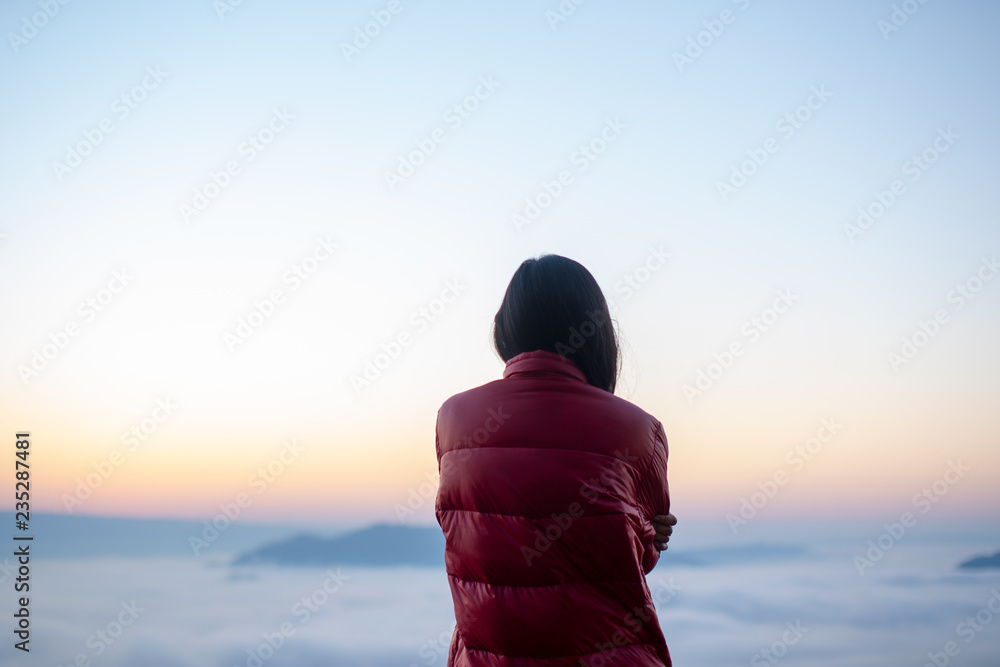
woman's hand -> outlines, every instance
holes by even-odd
[[[655,515],[652,522],[656,533],[654,539],[654,545],[659,552],[667,549],[667,543],[673,531],[673,527],[678,522],[674,515],[668,513],[663,515]]]

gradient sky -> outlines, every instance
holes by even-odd
[[[4,84],[0,289],[0,433],[33,432],[34,509],[65,512],[63,498],[117,448],[124,460],[74,511],[106,515],[208,518],[243,491],[254,497],[245,520],[395,520],[394,506],[436,481],[433,434],[436,409],[449,395],[500,377],[502,364],[488,346],[490,321],[519,262],[548,251],[582,261],[613,300],[626,347],[620,394],[663,420],[671,447],[669,473],[675,514],[719,522],[778,470],[790,477],[764,511],[770,516],[897,516],[955,460],[970,468],[934,507],[936,517],[995,517],[1000,495],[998,443],[1000,280],[987,281],[960,309],[954,291],[1000,254],[997,205],[999,6],[987,1],[930,2],[885,36],[878,22],[891,20],[892,2],[840,2],[586,3],[553,28],[546,16],[558,2],[409,2],[349,63],[341,48],[388,2],[280,3],[247,0],[220,18],[210,1],[69,3],[28,39],[14,39],[40,5],[19,0],[0,7],[0,75]],[[401,333],[413,335],[411,344],[359,395],[349,380]],[[276,288],[285,296],[272,316],[232,352],[224,337]],[[511,218],[565,169],[573,180],[533,223],[518,232]],[[439,127],[444,139],[405,182],[390,190],[384,175]],[[683,390],[736,340],[746,350],[700,397],[689,401]],[[948,319],[909,362],[894,369],[888,356],[941,308]],[[850,241],[844,229],[898,178],[905,189],[865,233]],[[203,211],[185,223],[181,208],[232,160],[241,169]],[[305,449],[259,496],[249,480],[293,439]],[[844,427],[800,470],[785,458],[832,418]],[[120,440],[167,397],[178,407],[132,452]],[[73,322],[80,332],[26,383],[19,368]],[[725,202],[717,184],[767,144],[778,148]],[[105,121],[114,129],[61,179],[54,165]],[[90,322],[78,308],[123,270],[134,277]],[[297,288],[284,276],[314,252],[317,237],[339,245]],[[957,138],[916,181],[905,164],[950,130]],[[578,154],[611,120],[625,128],[583,172]],[[451,280],[465,288],[425,329],[410,319],[441,294]],[[240,145],[270,123],[276,109],[292,117],[250,161]],[[755,339],[744,333],[784,289],[796,301]],[[446,116],[486,78],[498,84],[457,127]],[[123,117],[121,102],[157,66],[166,75]],[[680,69],[675,57],[704,31],[702,54]],[[433,522],[433,498],[425,493],[413,522]],[[831,94],[817,109],[799,110],[816,88]],[[653,250],[671,255],[659,270],[643,273]],[[778,123],[797,111],[808,118],[791,134]],[[630,294],[624,277],[649,278]]]

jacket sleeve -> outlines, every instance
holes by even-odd
[[[439,429],[441,416],[439,411],[435,419],[435,451],[437,462],[437,466],[439,478],[439,484],[438,489],[435,494],[434,503],[434,509],[435,517],[439,525],[441,525],[441,515],[439,511],[440,507],[440,485],[441,463],[441,451]]]
[[[435,450],[438,467],[438,473],[440,477],[441,465],[441,456],[440,443],[439,432],[440,414],[440,410],[436,416],[435,423]]]
[[[668,450],[666,438],[662,423],[656,422],[652,457],[640,481],[638,500],[646,525],[642,569],[646,575],[652,570],[658,561],[659,553],[654,544],[655,530],[652,526],[652,518],[656,515],[669,513],[670,503],[667,476],[667,460]]]

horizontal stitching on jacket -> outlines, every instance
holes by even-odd
[[[439,512],[461,512],[483,514],[487,515],[506,516],[528,519],[552,519],[551,515],[540,517],[535,517],[518,514],[512,514],[496,512],[490,512],[477,510],[454,508],[441,508]],[[624,512],[608,512],[608,513],[584,515],[577,517],[572,517],[575,519],[614,516],[629,516],[629,514]],[[639,508],[634,508],[637,513],[641,515]]]
[[[468,647],[467,641],[463,635],[463,643],[465,643],[465,651],[470,652],[483,653],[497,656],[504,659],[554,661],[560,660],[581,658],[588,656],[600,654],[605,652],[605,650],[600,650],[582,654],[570,654],[548,658],[532,656],[513,656],[492,651],[487,649]],[[655,648],[664,646],[665,645],[649,642],[639,642],[631,644],[626,644],[615,649],[620,650],[625,648],[649,646]]]
[[[528,446],[500,446],[496,445],[482,446],[478,446],[472,447],[468,446],[449,449],[442,454],[442,459],[445,454],[452,452],[457,452],[463,450],[490,449],[536,449],[552,451],[569,451],[608,457],[624,463],[638,473],[639,471],[635,465],[617,456],[600,452],[581,449],[560,448],[554,447]]]
[[[489,586],[496,588],[534,588],[532,589],[551,587],[574,585],[589,585],[609,583],[619,584],[623,583],[628,584],[638,584],[642,583],[639,579],[617,580],[594,580],[590,579],[583,581],[569,581],[552,584],[499,584],[481,580],[467,579],[458,576],[451,573],[447,573],[448,577],[464,582]]]

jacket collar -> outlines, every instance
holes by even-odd
[[[528,373],[553,373],[566,375],[577,379],[586,382],[586,376],[569,358],[556,353],[543,350],[536,350],[520,353],[507,361],[503,374],[503,379],[516,375]]]

